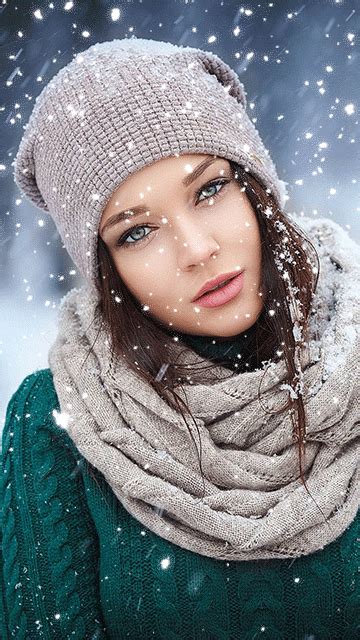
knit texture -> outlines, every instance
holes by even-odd
[[[319,552],[292,560],[261,560],[250,562],[233,562],[214,560],[185,550],[157,536],[126,512],[101,474],[91,467],[75,448],[67,433],[57,425],[51,413],[59,407],[50,369],[43,369],[26,377],[9,402],[2,439],[1,526],[1,597],[2,614],[0,633],[2,640],[15,639],[110,640],[221,640],[354,640],[359,637],[359,515],[342,535]]]
[[[187,403],[194,418],[185,424],[178,411],[168,405],[155,389],[134,372],[122,357],[110,351],[111,338],[100,314],[96,314],[99,298],[88,286],[72,290],[65,296],[59,309],[58,334],[48,356],[67,431],[84,457],[102,473],[125,508],[153,532],[188,550],[221,560],[248,560],[297,557],[317,551],[337,538],[354,518],[360,503],[359,461],[360,295],[356,284],[360,279],[360,248],[339,225],[325,218],[313,219],[304,217],[300,222],[312,240],[320,258],[319,282],[311,306],[309,339],[304,350],[300,385],[289,385],[284,358],[265,362],[256,370],[232,376],[219,365],[211,384],[194,366],[189,380],[177,386],[177,391]],[[289,410],[278,412],[295,392],[303,395],[306,424],[306,446],[304,464],[305,488],[299,476],[299,451]],[[192,350],[174,342],[168,345],[169,362],[200,365],[202,361]],[[301,328],[295,325],[293,329],[297,338]],[[198,453],[201,448],[201,469]]]
[[[188,153],[212,154],[232,160],[247,168],[274,196],[282,209],[286,200],[286,183],[278,178],[275,166],[246,110],[246,100],[244,88],[235,71],[214,53],[150,39],[132,38],[98,43],[79,53],[51,79],[38,96],[16,156],[14,176],[16,183],[28,199],[52,216],[68,253],[85,278],[95,283],[99,273],[96,253],[99,222],[102,212],[115,189],[132,173],[153,162],[169,156]]]

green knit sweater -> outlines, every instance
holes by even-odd
[[[8,405],[2,439],[1,524],[1,602],[2,608],[1,639],[100,639],[161,640],[199,639],[214,640],[354,640],[359,637],[359,585],[358,581],[359,551],[356,543],[359,530],[358,516],[339,538],[316,553],[294,559],[229,562],[198,555],[168,542],[146,528],[124,509],[101,474],[81,456],[65,430],[56,425],[52,412],[60,409],[50,369],[42,369],[26,377],[11,398]]]

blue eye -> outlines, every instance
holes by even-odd
[[[216,182],[211,183],[208,185],[206,185],[199,190],[196,194],[198,199],[202,192],[206,191],[207,190],[216,189],[216,187],[220,187],[218,191],[216,191],[211,195],[206,197],[205,200],[212,198],[216,198],[218,194],[219,194],[224,183],[224,182],[220,181],[216,181]]]
[[[148,230],[152,228],[148,225],[138,225],[133,227],[120,237],[115,246],[122,246],[125,248],[129,248],[130,244],[134,246],[139,244],[149,236],[151,235],[151,231],[145,235],[139,238],[132,238],[132,242],[127,242],[127,239],[131,237],[134,232],[148,228]],[[196,192],[196,204],[199,200],[199,196],[205,191],[211,190],[219,186],[219,190],[207,196],[202,200],[199,201],[201,202],[211,199],[209,198],[215,199],[219,196],[225,184],[229,183],[231,180],[227,179],[223,179],[214,181],[203,186]]]

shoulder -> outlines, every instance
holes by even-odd
[[[320,256],[329,255],[337,256],[339,261],[345,268],[349,266],[352,268],[357,265],[360,259],[360,244],[350,236],[349,231],[336,222],[332,219],[327,217],[316,217],[312,218],[305,216],[292,215],[291,218],[297,225],[308,237],[315,246]]]
[[[16,404],[22,407],[30,405],[37,412],[49,409],[54,405],[59,405],[57,396],[53,382],[52,371],[48,368],[43,368],[27,375],[22,381],[11,397],[9,402],[9,406]]]
[[[46,637],[70,637],[71,630],[77,629],[77,638],[89,637],[97,630],[96,637],[106,637],[94,625],[104,626],[100,609],[96,569],[98,565],[98,539],[95,525],[88,506],[82,471],[86,462],[76,448],[66,430],[57,425],[53,412],[59,405],[50,369],[42,369],[26,376],[12,396],[8,405],[2,439],[0,489],[0,573],[7,587],[2,602],[0,597],[0,632],[5,629],[5,637],[10,637],[12,629],[21,629],[21,637],[37,637],[38,628],[35,621],[43,618],[46,626],[60,604],[64,614],[45,633]],[[39,598],[33,587],[38,584],[46,585],[45,593]],[[27,579],[18,581],[24,568]]]
[[[4,449],[7,439],[14,436],[14,431],[33,444],[41,436],[41,432],[46,431],[46,437],[51,439],[52,444],[60,443],[77,458],[82,458],[65,429],[57,425],[56,412],[60,411],[59,402],[53,381],[53,376],[50,368],[44,368],[29,374],[24,378],[9,400],[2,437],[2,449]]]
[[[323,216],[309,217],[309,216],[294,214],[294,213],[289,217],[300,227],[305,231],[316,231],[320,234],[322,233],[328,235],[334,235],[334,233],[339,233],[344,234],[349,237],[348,231],[338,223],[329,217]]]

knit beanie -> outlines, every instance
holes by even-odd
[[[97,245],[99,225],[102,213],[115,189],[132,173],[160,159],[178,154],[194,153],[215,155],[239,163],[272,193],[278,205],[283,208],[287,198],[285,183],[278,178],[275,166],[256,129],[246,112],[247,103],[243,86],[234,70],[217,55],[203,50],[150,39],[130,38],[98,43],[79,53],[49,81],[36,99],[14,162],[14,179],[21,191],[40,209],[51,214],[68,254],[85,279],[95,284],[98,279]]]

